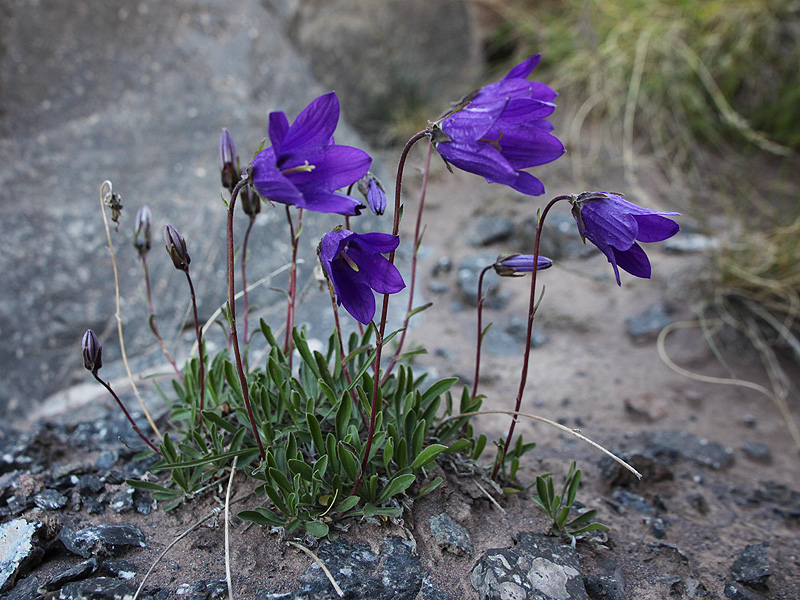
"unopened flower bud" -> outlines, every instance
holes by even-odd
[[[99,342],[97,337],[93,330],[89,329],[85,333],[82,340],[82,351],[85,368],[95,374],[102,366],[102,347]]]
[[[167,224],[164,230],[165,236],[166,248],[176,268],[180,270],[187,271],[191,260],[187,250],[185,240],[181,234],[171,225]]]
[[[521,276],[525,273],[533,271],[533,255],[512,254],[498,257],[497,261],[493,265],[494,269],[499,276],[504,276],[508,277]],[[539,256],[537,262],[537,270],[542,270],[551,267],[553,263],[551,259],[543,256]]]
[[[358,190],[365,198],[370,208],[375,214],[380,215],[384,214],[386,207],[387,201],[384,188],[380,182],[371,172],[366,172],[368,173],[357,182]]]
[[[249,216],[253,217],[260,212],[261,206],[261,201],[259,196],[254,187],[249,182],[240,189],[241,204],[244,212]]]
[[[134,226],[134,244],[141,255],[145,254],[151,249],[151,211],[147,205],[143,205],[138,210],[136,214]]]
[[[219,144],[219,149],[221,172],[221,178],[222,186],[232,191],[239,179],[239,175],[237,165],[238,159],[234,142],[230,132],[225,128],[223,128]]]

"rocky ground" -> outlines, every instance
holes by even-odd
[[[2,130],[2,228],[9,251],[1,256],[5,290],[0,309],[2,379],[0,397],[7,418],[0,430],[0,594],[5,598],[115,598],[138,597],[211,599],[227,597],[223,513],[227,480],[170,513],[124,481],[145,475],[149,462],[135,459],[138,440],[102,388],[88,381],[79,361],[78,339],[87,326],[102,332],[107,367],[132,409],[135,405],[114,348],[113,290],[96,197],[100,180],[110,176],[132,210],[146,199],[162,221],[180,224],[196,257],[202,312],[208,316],[219,303],[222,222],[216,179],[216,138],[222,125],[241,135],[240,147],[255,146],[263,135],[268,110],[296,111],[325,88],[308,57],[329,52],[314,11],[307,15],[291,2],[251,2],[234,15],[220,2],[181,1],[169,6],[143,2],[133,11],[110,9],[103,3],[78,3],[65,14],[56,4],[12,2],[1,8],[2,48]],[[544,251],[557,265],[540,276],[547,289],[539,313],[524,409],[576,429],[625,458],[645,475],[637,482],[593,447],[548,426],[524,420],[516,430],[539,446],[524,458],[518,479],[527,484],[546,471],[563,477],[572,459],[583,469],[579,506],[593,508],[611,531],[575,544],[547,536],[549,525],[528,491],[500,494],[482,472],[467,472],[457,462],[442,462],[429,475],[445,477],[445,484],[410,507],[398,522],[349,522],[328,541],[309,546],[349,598],[440,600],[470,598],[580,599],[741,598],[800,598],[800,497],[798,453],[774,405],[750,389],[696,382],[669,370],[657,353],[654,336],[667,323],[692,318],[703,296],[708,252],[716,240],[693,232],[692,218],[682,218],[682,234],[649,250],[655,270],[651,282],[625,277],[619,289],[604,258],[581,244],[566,211],[552,213]],[[435,161],[428,197],[418,285],[419,300],[436,304],[417,318],[407,343],[428,348],[415,362],[436,376],[473,377],[476,271],[501,252],[530,251],[532,220],[539,204],[465,174],[450,174]],[[316,561],[280,535],[232,518],[230,556],[234,598],[338,598]],[[492,281],[485,319],[494,323],[486,339],[481,385],[486,409],[509,410],[516,394],[529,279]],[[614,160],[578,180],[570,155],[538,171],[552,196],[596,186],[625,191],[628,185]],[[696,328],[672,333],[665,347],[675,363],[706,375],[728,377]],[[137,374],[161,365],[147,333],[143,302],[131,291],[124,305],[127,338]],[[254,249],[256,278],[286,262],[285,226],[276,215],[264,216]],[[171,270],[153,267],[165,330],[176,330],[186,310],[183,295],[169,295]],[[757,354],[731,340],[725,354],[738,377],[766,384]],[[404,235],[411,235],[424,155],[421,150],[410,157]],[[328,299],[309,291],[300,317],[326,337],[330,323],[315,318]],[[232,511],[259,505],[243,475],[237,473],[231,484]],[[507,416],[482,415],[475,427],[495,440],[508,428]],[[686,211],[688,199],[652,190],[647,206]],[[139,290],[140,264],[121,253],[123,290]],[[459,2],[444,2],[437,8],[456,12],[420,22],[458,26]],[[144,385],[146,400],[166,425],[158,395]],[[31,181],[36,181],[48,203],[29,202]],[[273,298],[264,290],[259,315],[270,319]],[[344,126],[341,140],[361,144],[359,132]],[[397,155],[388,152],[378,163],[389,174]],[[306,231],[333,224],[323,218],[306,222]],[[797,365],[786,362],[795,386],[799,383]],[[457,63],[465,51],[440,61]],[[420,72],[436,81],[442,73]]]

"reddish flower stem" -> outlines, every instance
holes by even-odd
[[[491,477],[494,480],[503,464],[513,436],[519,413],[527,380],[533,323],[535,318],[536,302],[535,297],[539,251],[542,226],[549,211],[557,202],[572,199],[570,195],[562,195],[553,199],[547,204],[540,217],[537,226],[533,257],[533,268],[531,276],[531,282],[526,340],[526,344],[524,354],[519,387],[515,403],[514,414],[500,457],[494,467]]]
[[[289,223],[292,247],[292,256],[290,272],[289,289],[289,295],[287,306],[286,328],[284,346],[284,352],[287,356],[289,369],[292,369],[292,334],[294,326],[297,272],[297,263],[298,239],[301,226],[303,209],[298,207],[297,234],[291,216],[289,205],[286,205],[286,211],[287,219]]]
[[[133,429],[140,437],[157,455],[162,456],[162,454],[158,448],[144,435],[138,427],[130,414],[120,399],[108,383],[101,379],[96,370],[91,372],[92,374],[98,382],[102,384],[109,392],[115,400],[131,424]]]
[[[198,346],[199,363],[200,395],[200,404],[198,418],[198,425],[202,424],[202,413],[204,409],[205,385],[205,371],[203,345],[202,332],[199,322],[198,315],[195,291],[188,267],[186,267],[185,272],[190,289],[195,327]]]
[[[477,324],[476,357],[472,395],[473,401],[477,395],[479,380],[482,341],[483,337],[482,324],[482,314],[485,297],[483,293],[483,283],[485,274],[492,268],[491,264],[482,270],[479,277],[478,285]]]
[[[397,347],[390,363],[386,369],[380,383],[384,383],[392,371],[399,359],[404,344],[413,307],[419,244],[422,227],[422,217],[423,213],[433,148],[433,143],[429,141],[425,168],[423,172],[423,177],[416,222],[411,267],[411,277],[409,287],[409,295],[406,316],[404,320]]]
[[[265,452],[256,423],[249,396],[249,390],[240,352],[235,316],[234,248],[233,237],[233,222],[235,202],[242,187],[247,184],[247,179],[242,179],[233,189],[228,207],[227,224],[227,265],[228,287],[228,309],[231,332],[231,340],[234,353],[238,376],[244,401],[254,438],[257,444],[262,462],[266,457]]]
[[[248,319],[249,307],[246,275],[247,255],[247,250],[249,238],[251,232],[255,221],[255,215],[249,215],[249,223],[243,240],[241,268],[242,274],[243,302],[243,336],[245,345],[249,344],[248,327]]]
[[[384,294],[380,324],[376,331],[376,352],[374,366],[374,381],[368,433],[361,466],[358,476],[351,491],[351,496],[356,494],[362,480],[363,475],[366,471],[374,435],[375,423],[378,410],[378,400],[380,381],[380,367],[383,344],[383,340],[388,312],[389,294]],[[408,140],[400,156],[396,178],[395,191],[395,200],[392,235],[398,235],[399,230],[401,201],[402,179],[405,163],[410,150],[416,142],[429,134],[425,131],[416,134]],[[390,263],[394,264],[395,251],[391,251],[388,258]]]

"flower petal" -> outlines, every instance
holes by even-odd
[[[502,135],[499,142],[502,154],[511,166],[517,170],[545,164],[555,160],[564,154],[565,149],[561,141],[556,137],[538,127],[525,124],[518,124],[499,130]]]
[[[674,221],[658,214],[651,214],[647,215],[633,215],[638,225],[638,233],[636,239],[642,242],[655,242],[662,241],[671,237],[677,233],[680,229],[679,225]]]
[[[285,113],[279,111],[270,113],[269,120],[269,126],[268,131],[273,150],[275,156],[280,156],[281,146],[289,128],[289,123]]]
[[[331,278],[334,283],[335,293],[338,301],[347,311],[354,318],[363,324],[368,324],[373,319],[376,308],[375,299],[372,291],[368,285],[361,280],[360,273],[356,272],[344,261],[337,259],[331,265],[332,269]]]
[[[536,54],[517,65],[511,69],[504,79],[522,78],[523,79],[527,77],[533,71],[540,61],[542,55]]]
[[[627,251],[620,251],[613,249],[616,261],[616,265],[633,275],[637,277],[649,279],[651,276],[651,267],[649,259],[643,249],[637,244],[633,244]],[[619,282],[619,275],[617,271],[618,284]]]
[[[471,144],[463,144],[452,142],[440,142],[437,146],[438,151],[444,159],[460,169],[486,177],[491,182],[504,183],[508,184],[516,180],[516,171],[497,149],[486,143],[478,142]]]
[[[323,146],[329,143],[338,122],[340,109],[338,99],[333,91],[315,99],[307,107],[302,110],[288,130],[283,140],[282,151],[287,152],[295,152],[310,148]]]
[[[285,204],[301,206],[303,202],[303,195],[271,162],[268,155],[265,160],[260,160],[261,152],[254,160],[251,167],[253,185],[260,194],[271,201]]]
[[[364,206],[362,202],[356,198],[339,193],[310,190],[301,194],[301,200],[295,203],[299,208],[303,208],[317,212],[328,213],[336,213],[345,216],[354,216],[359,215]]]
[[[363,177],[369,169],[373,159],[364,151],[353,147],[341,145],[332,145],[318,150],[295,156],[286,162],[283,168],[289,168],[296,162],[299,166],[307,161],[314,168],[309,171],[301,171],[286,175],[294,184],[305,193],[307,188],[312,188],[331,192],[351,185]]]
[[[539,179],[524,171],[519,171],[513,184],[510,184],[512,188],[522,193],[535,196],[542,195],[545,191],[544,184]]]
[[[378,253],[360,248],[358,241],[352,240],[346,252],[359,268],[359,277],[374,290],[381,294],[397,293],[406,286],[398,270],[389,260]]]

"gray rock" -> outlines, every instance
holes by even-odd
[[[498,254],[490,252],[478,252],[469,255],[462,260],[458,266],[458,287],[463,299],[471,306],[477,306],[479,298],[478,292],[480,275],[484,268],[493,264],[496,260]],[[497,282],[498,278],[491,269],[484,276],[482,292],[485,297],[484,308],[495,309],[501,309],[508,303],[508,292],[502,293]]]
[[[100,562],[95,558],[91,558],[82,562],[75,566],[60,572],[52,577],[39,588],[42,590],[48,592],[58,591],[65,585],[72,582],[82,580],[97,572]]]
[[[343,591],[346,598],[368,598],[372,600],[416,600],[423,585],[423,573],[419,559],[410,543],[396,536],[384,538],[380,555],[375,554],[367,544],[340,539],[322,544],[317,553]],[[338,596],[328,579],[317,564],[313,563],[301,576],[301,587],[293,592],[285,593],[264,592],[256,596],[256,600],[284,599],[289,600],[304,600],[311,597],[317,600],[339,600]]]
[[[746,442],[742,444],[741,449],[747,457],[756,462],[767,464],[771,462],[772,456],[770,448],[765,444],[758,442]]]
[[[267,4],[288,23],[289,36],[303,55],[308,59],[317,78],[328,88],[335,89],[340,96],[346,118],[362,132],[374,139],[378,138],[389,121],[401,115],[411,115],[420,120],[420,129],[426,125],[425,119],[434,119],[456,101],[470,92],[479,69],[479,48],[465,0],[393,0],[365,3],[360,0],[267,0]],[[428,108],[434,112],[419,115],[421,108]]]
[[[133,510],[134,506],[133,496],[135,489],[129,486],[114,495],[109,504],[110,508],[116,513],[121,514],[129,512]]]
[[[555,538],[525,533],[521,533],[516,546],[506,549],[489,549],[479,560],[470,574],[472,584],[482,600],[588,600],[580,570],[577,553],[571,547],[562,545]]]
[[[646,547],[646,551],[660,557],[664,558],[668,561],[676,564],[685,565],[689,564],[689,558],[676,545],[658,541],[653,542],[649,542]]]
[[[129,583],[117,579],[106,577],[100,577],[93,579],[68,583],[61,590],[59,596],[59,600],[127,600],[133,598],[136,588]]]
[[[715,470],[723,469],[731,465],[734,459],[732,449],[725,447],[718,443],[699,438],[687,432],[676,430],[649,432],[647,436],[650,446],[648,450],[655,454],[674,454]]]
[[[498,215],[487,215],[478,217],[472,221],[466,236],[467,242],[473,246],[484,246],[510,238],[514,231],[514,222],[509,218]]]
[[[719,245],[717,240],[701,233],[695,233],[681,232],[681,233],[663,242],[663,250],[670,253],[691,253],[704,252],[716,249]]]
[[[620,565],[611,561],[599,560],[598,564],[602,569],[602,574],[584,578],[584,581],[587,593],[592,600],[628,600],[625,591],[625,579],[624,574]]]
[[[726,581],[724,588],[724,595],[731,600],[764,600],[763,596],[754,592],[735,582],[731,581]]]
[[[116,463],[119,459],[119,453],[115,450],[111,449],[107,449],[100,453],[97,459],[95,464],[98,469],[105,470],[111,469]]]
[[[124,204],[119,233],[112,232],[120,273],[126,346],[134,371],[164,362],[148,328],[141,264],[132,248],[133,215],[145,201],[153,211],[154,238],[169,221],[187,238],[201,318],[208,318],[225,298],[224,247],[225,214],[220,199],[217,148],[221,126],[231,129],[242,161],[246,162],[267,133],[269,111],[284,110],[291,119],[316,96],[330,90],[320,85],[283,31],[284,26],[256,0],[245,0],[234,10],[220,0],[179,0],[167,3],[146,0],[130,7],[94,0],[83,2],[81,11],[72,6],[11,0],[0,10],[0,107],[0,178],[4,196],[0,206],[0,233],[8,250],[0,255],[5,293],[0,302],[0,362],[4,367],[0,389],[0,412],[21,414],[43,398],[72,384],[92,381],[80,362],[80,338],[88,327],[96,329],[103,345],[104,373],[110,380],[124,373],[116,338],[113,277],[99,212],[99,186],[108,177]],[[158,242],[148,257],[159,329],[167,338],[179,329],[188,297],[186,285]],[[248,275],[254,282],[286,262],[290,252],[283,210],[267,209],[259,216],[251,241],[252,262]],[[307,214],[303,224],[301,282],[310,276],[318,234],[342,222],[339,216]],[[298,322],[309,322],[329,332],[332,326],[327,293],[310,294],[298,313]],[[279,293],[267,288],[286,286],[283,275],[251,294],[251,301],[263,308],[252,317],[279,318],[286,310],[277,310]],[[336,142],[363,147],[363,141],[342,121],[336,132]],[[241,212],[236,222],[237,244],[243,230]],[[426,55],[430,68],[446,68]],[[34,194],[47,202],[23,201]]]
[[[30,567],[35,566],[42,558],[45,551],[42,545],[43,525],[37,521],[29,522],[22,519],[15,519],[0,525],[0,592],[7,591],[12,588],[17,578],[24,575]]]
[[[654,339],[663,328],[674,322],[670,315],[671,311],[668,307],[661,304],[657,304],[646,309],[638,315],[626,318],[627,330],[628,333],[634,341],[645,341]]]
[[[441,513],[430,518],[429,523],[432,535],[440,548],[458,555],[467,556],[472,556],[474,548],[471,538],[467,530],[446,513]]]
[[[642,496],[626,489],[617,489],[612,492],[611,498],[625,509],[631,509],[643,514],[652,515],[656,514],[656,509]],[[619,512],[625,512],[624,509]]]
[[[103,556],[116,555],[130,547],[146,547],[144,534],[138,527],[131,525],[113,525],[108,524],[87,527],[77,532],[66,526],[62,527],[58,539],[68,551],[86,558],[93,556]]]
[[[12,590],[3,596],[3,600],[38,600],[46,598],[38,591],[39,583],[39,578],[35,575],[31,575],[18,582]]]
[[[745,548],[736,558],[731,567],[731,574],[734,580],[738,582],[749,586],[756,589],[766,589],[768,580],[771,574],[766,554],[766,550],[769,545],[767,541],[760,544],[749,544]]]
[[[57,490],[47,489],[42,492],[34,496],[33,501],[38,507],[44,510],[58,510],[64,507],[68,501],[67,497],[61,494]]]
[[[578,231],[576,222],[567,210],[554,210],[549,213],[544,223],[540,247],[540,253],[556,261],[567,259],[585,258],[594,255],[599,251],[590,243],[584,244]],[[519,228],[518,235],[518,250],[522,253],[531,253],[535,243],[536,217],[532,216],[524,221],[523,227]]]

